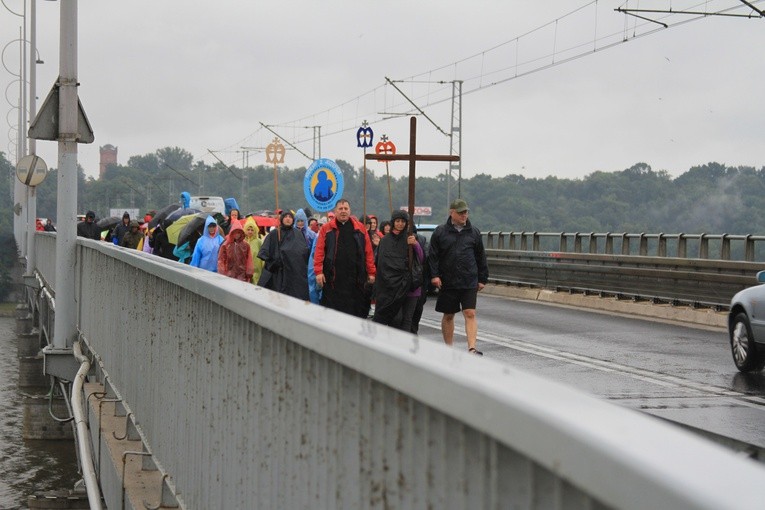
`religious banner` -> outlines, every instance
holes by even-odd
[[[311,209],[322,212],[330,211],[334,208],[337,202],[342,196],[344,188],[344,181],[342,173],[339,167],[333,160],[322,158],[315,161],[307,170],[304,179],[304,195]]]
[[[366,182],[367,178],[366,155],[367,148],[373,147],[374,132],[365,119],[357,131],[356,135],[357,143],[357,147],[363,148],[364,152],[363,167],[363,215],[366,216]]]
[[[272,163],[274,167],[274,176],[275,212],[279,210],[278,178],[278,164],[283,164],[286,151],[285,147],[278,138],[274,138],[271,144],[266,147],[266,163]]]
[[[356,135],[357,143],[357,147],[362,148],[368,148],[372,147],[373,143],[373,138],[374,134],[372,129],[366,120],[364,120],[361,127],[357,131]]]
[[[385,154],[396,155],[396,146],[392,141],[388,139],[387,134],[382,134],[381,141],[376,144],[375,149],[376,155]],[[392,215],[393,210],[392,205],[392,198],[391,183],[389,165],[389,161],[385,161],[389,200],[389,211]]]

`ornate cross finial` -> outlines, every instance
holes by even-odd
[[[358,130],[356,134],[357,142],[357,147],[363,148],[367,148],[372,147],[373,141],[373,131],[366,120],[364,120],[361,127]]]
[[[284,158],[286,150],[284,146],[278,137],[274,137],[273,142],[266,147],[266,153],[267,163],[279,164],[284,163]]]
[[[384,134],[381,138],[380,142],[376,143],[375,150],[376,154],[396,154],[396,147],[394,143],[388,139],[387,135]]]

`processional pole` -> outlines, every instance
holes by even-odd
[[[357,131],[356,137],[357,139],[357,147],[364,148],[363,173],[363,215],[366,216],[366,185],[367,169],[366,164],[367,156],[366,149],[373,146],[373,131],[366,120],[364,120],[361,127]]]

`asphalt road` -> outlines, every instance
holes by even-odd
[[[722,329],[691,327],[572,308],[480,294],[477,309],[479,325],[478,345],[485,355],[530,372],[561,382],[617,404],[657,416],[708,434],[719,441],[755,454],[746,444],[765,450],[765,372],[741,375],[734,366],[729,349],[727,332]],[[440,341],[440,315],[434,311],[435,298],[428,298],[420,327],[420,335]],[[455,348],[465,348],[464,321],[458,316],[455,331]]]

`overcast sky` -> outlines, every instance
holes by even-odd
[[[83,0],[79,1],[79,95],[96,135],[94,144],[80,145],[79,161],[89,175],[98,175],[98,147],[109,143],[119,148],[119,163],[165,146],[178,146],[211,164],[216,160],[206,151],[211,149],[228,164],[242,165],[241,147],[250,147],[249,166],[265,163],[263,149],[275,136],[260,126],[262,121],[312,157],[311,126],[322,125],[322,156],[361,166],[364,152],[356,146],[356,128],[368,118],[377,138],[384,133],[397,144],[400,153],[408,152],[408,117],[379,120],[391,113],[406,113],[412,105],[384,79],[406,80],[396,85],[434,121],[418,117],[418,153],[449,153],[449,139],[434,126],[450,131],[451,86],[425,82],[463,80],[462,121],[463,175],[517,173],[529,177],[581,178],[597,170],[620,171],[640,161],[676,176],[696,165],[714,161],[731,165],[765,166],[762,147],[765,19],[711,17],[672,26],[693,16],[667,17],[668,29],[613,11],[625,1],[527,0],[307,1]],[[38,107],[58,76],[59,2],[38,1],[38,49],[45,64],[38,66]],[[718,10],[742,4],[737,0],[643,0],[626,4],[644,9],[656,6]],[[20,20],[0,6],[0,32],[3,46],[17,37]],[[57,166],[56,142],[38,142],[38,152],[52,168]],[[0,84],[14,103],[17,95],[12,76],[0,68]],[[284,163],[291,168],[307,166],[311,160],[290,149]],[[3,54],[5,66],[18,69],[18,45],[11,43]],[[446,168],[442,163],[422,163],[418,168],[421,175],[435,175]],[[7,124],[1,123],[0,148],[8,154]],[[2,100],[2,116],[15,122],[15,112]],[[8,7],[21,12],[23,0],[3,0]],[[404,175],[406,163],[392,165],[393,175]],[[582,55],[558,66],[549,64]]]

